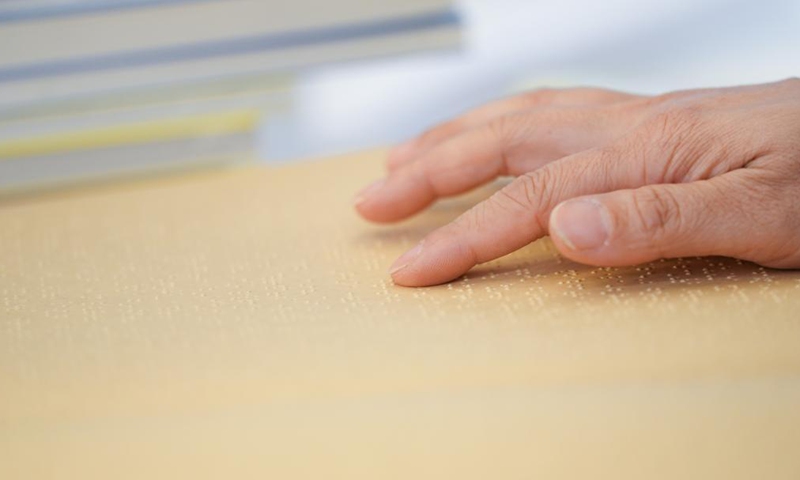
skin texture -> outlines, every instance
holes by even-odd
[[[680,91],[651,98],[598,89],[539,90],[489,104],[436,127],[391,151],[387,163],[387,177],[366,188],[356,197],[355,208],[364,218],[376,222],[396,222],[419,212],[439,198],[460,194],[505,175],[516,177],[514,181],[449,224],[430,233],[418,246],[401,256],[389,270],[395,283],[406,286],[428,286],[454,280],[476,265],[506,255],[548,234],[561,254],[575,261],[596,266],[629,266],[663,258],[714,255],[735,257],[773,268],[800,268],[800,78],[770,84],[718,89]]]

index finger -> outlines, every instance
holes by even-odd
[[[547,234],[549,214],[558,203],[574,197],[641,186],[642,178],[614,146],[577,154],[520,177],[485,201],[477,205],[454,221],[430,234],[416,247],[399,258],[392,267],[390,272],[395,283],[405,286],[426,286],[448,282],[460,276],[476,265],[495,259],[512,252]]]

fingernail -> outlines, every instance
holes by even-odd
[[[595,199],[579,199],[565,202],[558,205],[551,214],[550,226],[551,234],[555,234],[558,238],[572,250],[586,250],[595,249],[607,244],[610,237],[611,227],[610,215],[606,207]]]
[[[393,275],[399,271],[409,266],[415,259],[419,257],[422,251],[423,241],[418,244],[412,249],[405,253],[396,260],[392,265],[389,270],[389,274]]]
[[[381,179],[371,184],[360,191],[355,197],[353,201],[354,205],[358,205],[362,203],[368,199],[372,195],[377,191],[386,183],[386,179]]]

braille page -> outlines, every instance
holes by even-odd
[[[586,267],[560,258],[547,238],[477,269],[451,284],[418,290],[393,286],[385,270],[397,255],[492,191],[445,201],[412,220],[393,226],[373,226],[357,218],[350,204],[353,193],[382,173],[381,151],[284,168],[252,168],[160,179],[4,201],[0,206],[0,479],[212,478],[612,478],[800,478],[800,272],[772,270],[726,258],[688,258],[619,269]]]

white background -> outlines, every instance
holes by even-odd
[[[641,0],[463,0],[458,6],[465,19],[464,47],[459,51],[345,65],[301,75],[293,93],[292,110],[272,117],[262,128],[259,153],[269,161],[279,162],[391,144],[411,136],[429,126],[483,102],[517,91],[538,86],[595,85],[643,93],[656,93],[676,89],[764,82],[800,75],[800,0],[675,0],[660,2]]]

